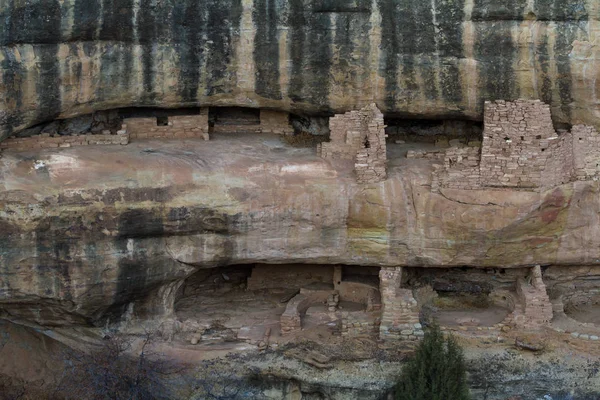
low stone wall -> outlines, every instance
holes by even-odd
[[[303,294],[298,294],[289,301],[283,314],[281,315],[280,320],[281,331],[282,335],[286,335],[301,331],[302,327],[301,322],[302,315],[307,309],[313,301],[310,297]]]
[[[0,150],[9,150],[24,151],[38,149],[63,148],[67,148],[76,146],[99,145],[125,145],[129,143],[129,135],[126,133],[116,135],[110,134],[91,134],[67,136],[56,136],[42,135],[23,138],[10,138],[4,141],[0,142]]]
[[[443,150],[430,151],[422,150],[408,150],[406,157],[410,159],[422,159],[439,160],[443,160],[446,152]]]
[[[379,315],[362,311],[352,312],[342,311],[341,328],[341,335],[345,337],[358,337],[369,336],[369,337],[378,336],[379,332],[381,320]]]
[[[146,118],[128,118],[124,120],[124,125],[129,133],[132,140],[146,138],[201,138],[205,140],[209,140],[208,114],[208,109],[202,109],[199,115],[171,116],[168,117],[168,124],[165,126],[158,126],[158,121],[156,117]]]
[[[262,133],[261,125],[216,125],[210,128],[210,133],[216,133],[229,134],[233,133],[252,134],[257,134]]]
[[[269,133],[281,135],[290,135],[294,133],[294,129],[289,122],[289,113],[285,112],[262,109],[260,111],[260,119],[258,123],[253,120],[244,120],[234,119],[227,121],[216,122],[210,129],[210,133],[220,133],[225,134],[229,133],[250,134]]]
[[[284,135],[290,135],[294,133],[294,129],[289,122],[289,113],[271,110],[261,109],[260,114],[260,129],[262,133],[270,133]]]

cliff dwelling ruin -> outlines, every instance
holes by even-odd
[[[65,324],[88,325],[99,332],[118,331],[136,338],[151,330],[158,339],[156,350],[190,363],[255,350],[267,355],[279,349],[318,369],[329,370],[333,357],[312,351],[301,356],[294,347],[310,341],[329,346],[415,346],[433,323],[462,340],[501,344],[527,337],[552,337],[590,347],[600,340],[600,271],[595,250],[596,229],[573,234],[590,246],[584,261],[575,262],[578,245],[561,235],[575,206],[585,218],[598,218],[584,211],[595,200],[582,193],[571,199],[577,185],[596,185],[600,166],[600,137],[594,127],[581,125],[555,130],[548,105],[539,101],[485,102],[484,124],[459,120],[425,121],[386,119],[376,103],[328,118],[329,134],[297,147],[294,139],[306,134],[291,113],[269,109],[214,107],[171,110],[126,108],[91,117],[95,131],[65,134],[42,131],[26,137],[12,137],[0,143],[6,179],[11,187],[59,193],[68,220],[59,214],[35,230],[35,258],[47,260],[53,289],[33,284],[31,291],[44,287],[44,296],[63,298],[81,306],[64,310],[62,302],[40,307],[26,294],[18,306],[6,303],[3,315],[13,321],[32,321],[39,326],[57,326],[52,335],[69,342]],[[18,263],[30,256],[21,236],[10,234],[5,240],[3,259]],[[92,279],[77,269],[89,259],[117,266]],[[73,282],[86,286],[86,279],[114,281],[116,287],[78,291]],[[8,206],[16,216],[39,212],[29,202],[24,210],[15,199]],[[20,275],[0,281],[7,293],[22,284]],[[95,182],[130,182],[132,189],[96,187]],[[84,211],[100,200],[112,211]],[[76,123],[72,121],[58,124],[64,129]],[[579,219],[573,231],[587,225]],[[97,171],[98,162],[109,166]]]
[[[379,0],[170,0],[152,1],[26,0],[0,3],[0,399],[85,399],[93,384],[151,382],[139,397],[101,393],[93,398],[169,399],[376,400],[395,398],[403,372],[435,327],[462,346],[472,400],[595,400],[600,398],[600,52],[600,6],[598,0],[459,1]],[[94,378],[64,386],[65,375],[91,370]],[[98,379],[125,365],[135,379]],[[166,377],[143,367],[156,362],[171,371]],[[77,363],[99,353],[104,356],[81,369]]]

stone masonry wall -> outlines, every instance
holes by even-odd
[[[481,181],[484,186],[499,187],[539,188],[553,183],[541,181],[544,176],[558,182],[560,177],[554,178],[550,173],[543,174],[549,160],[558,156],[558,136],[553,128],[549,106],[539,101],[529,101],[519,100],[514,102],[497,101],[485,103],[484,119],[485,123],[482,146],[480,168]]]
[[[76,146],[99,145],[125,145],[129,143],[130,137],[124,125],[121,130],[115,135],[107,133],[105,134],[89,134],[61,136],[52,136],[45,134],[24,138],[10,138],[0,143],[0,150],[12,149],[18,151],[25,151],[35,149],[60,148],[67,148]]]
[[[357,181],[360,183],[375,183],[380,182],[386,179],[386,168],[387,154],[385,127],[383,115],[374,104],[369,108],[370,114],[366,122],[368,146],[361,148],[357,154],[355,164],[355,171],[357,175]]]
[[[86,134],[84,135],[60,136],[51,137],[49,136],[36,136],[24,138],[10,138],[0,143],[0,150],[11,149],[19,151],[24,151],[34,149],[57,148],[65,148],[77,146],[114,144],[115,145],[124,145],[128,144],[129,138],[127,134],[120,135],[104,134],[96,135]]]
[[[352,111],[341,115],[336,115],[329,120],[330,134],[330,142],[326,142],[322,143],[317,146],[317,151],[320,156],[327,159],[341,159],[354,160],[358,151],[365,146],[366,133],[363,125],[367,117],[360,111]]]
[[[301,331],[302,327],[301,321],[302,317],[302,313],[304,313],[311,302],[311,299],[307,296],[303,294],[298,294],[289,301],[284,312],[280,317],[280,323],[282,335],[292,334]]]
[[[596,178],[600,172],[600,137],[594,127],[582,126],[575,126],[571,132],[564,132],[559,136],[553,128],[549,106],[538,100],[534,101],[519,100],[514,102],[497,101],[485,103],[485,126],[480,154],[476,153],[474,149],[453,147],[445,151],[444,164],[435,166],[432,182],[432,191],[442,188],[459,189],[507,188],[512,189],[543,190],[578,179],[587,180]]]
[[[294,129],[289,122],[289,113],[285,112],[275,111],[271,110],[261,109],[260,114],[260,129],[262,133],[270,133],[286,135],[290,135],[294,133]]]
[[[354,160],[358,183],[376,183],[386,179],[386,135],[383,115],[374,103],[358,111],[351,111],[342,115],[336,115],[330,119],[330,142],[322,143],[317,146],[317,153],[322,157],[328,159],[339,159]]]
[[[251,121],[240,121],[239,123],[235,123],[236,120],[229,121],[229,123],[217,124],[210,128],[212,133],[241,133],[250,134],[269,133],[283,135],[290,135],[294,133],[294,129],[289,122],[289,113],[285,112],[262,109],[260,111],[260,121],[258,124]]]
[[[53,148],[61,148],[77,146],[114,144],[115,145],[126,145],[131,140],[142,138],[192,138],[199,137],[209,141],[208,124],[208,109],[202,109],[199,115],[169,116],[168,126],[157,126],[157,118],[129,118],[125,119],[119,131],[114,135],[109,133],[97,134],[87,134],[63,136],[45,134],[24,138],[13,137],[0,143],[0,150],[11,149],[22,151],[34,149]]]
[[[458,189],[469,189],[481,186],[481,178],[479,171],[480,149],[473,147],[453,147],[446,150],[443,160],[444,165],[435,165],[436,173],[434,173],[432,183],[432,190],[437,191],[442,184],[445,188]]]
[[[380,320],[376,316],[375,319],[371,313],[359,312],[354,312],[342,311],[341,326],[341,335],[345,337],[354,337],[375,336],[379,333],[380,325]]]
[[[514,310],[514,323],[517,329],[528,330],[535,330],[548,325],[553,317],[553,313],[552,304],[547,293],[546,286],[543,281],[540,266],[536,266],[531,269],[530,282],[526,282],[523,278],[517,281],[517,294],[521,304]]]
[[[419,321],[419,308],[411,290],[400,288],[402,273],[402,267],[390,268],[382,267],[380,271],[380,288],[382,304],[382,312],[379,335],[381,339],[396,339],[415,340],[423,336],[423,332],[422,327]]]
[[[577,156],[574,159],[574,174],[577,180],[596,180],[600,175],[600,136],[595,128],[591,126],[577,125],[572,128],[573,142],[573,154]]]
[[[143,138],[193,138],[197,137],[209,141],[208,109],[202,109],[199,115],[169,116],[167,126],[157,126],[157,118],[130,118],[123,120],[132,139]]]

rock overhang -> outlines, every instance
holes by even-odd
[[[219,105],[265,107],[311,114],[343,112],[358,108],[370,101],[376,101],[387,115],[400,114],[430,118],[446,116],[482,119],[484,100],[497,99],[540,98],[551,105],[556,122],[598,124],[598,108],[594,94],[596,45],[591,41],[598,18],[591,3],[581,0],[574,2],[515,2],[509,6],[480,2],[454,2],[432,5],[418,1],[326,1],[254,2],[252,6],[239,0],[204,3],[167,1],[153,7],[124,0],[98,6],[93,0],[70,0],[63,3],[34,1],[25,5],[6,3],[0,10],[0,18],[6,22],[0,30],[0,70],[1,116],[0,135],[4,137],[36,123],[119,107],[140,106],[174,107]]]

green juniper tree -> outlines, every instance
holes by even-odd
[[[466,380],[466,367],[462,350],[454,338],[450,337],[446,339],[437,326],[432,326],[426,333],[423,341],[419,344],[415,356],[404,368],[396,392],[396,400],[471,400]]]

